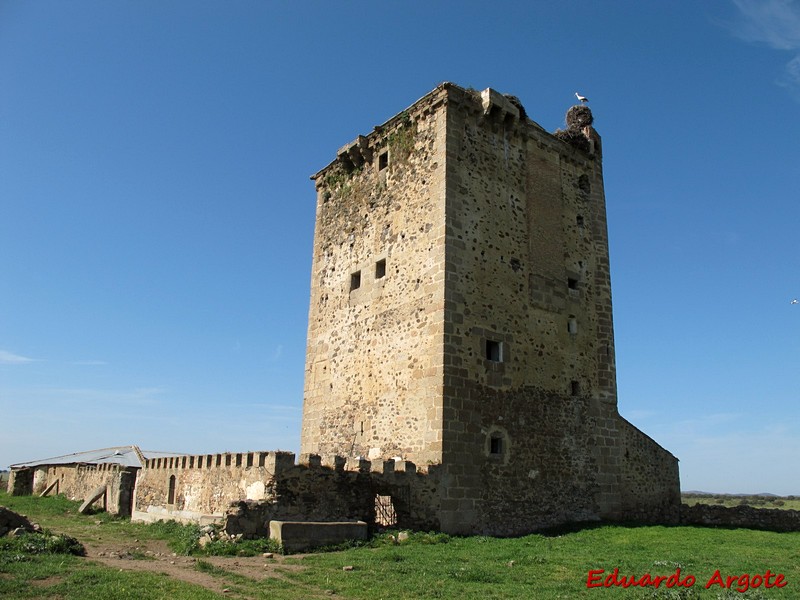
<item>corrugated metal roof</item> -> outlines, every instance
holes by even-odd
[[[94,450],[10,465],[11,469],[51,465],[84,464],[117,464],[128,467],[143,467],[134,446],[121,446],[116,447]],[[182,456],[185,454],[172,452],[146,451],[142,450],[141,454],[147,459],[177,456]]]

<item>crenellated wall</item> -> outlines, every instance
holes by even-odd
[[[422,473],[410,461],[370,461],[362,459],[347,460],[342,457],[321,458],[315,455],[301,455],[298,465],[282,473],[275,481],[275,498],[271,500],[245,501],[232,504],[226,518],[226,529],[229,534],[242,534],[248,537],[263,535],[269,532],[269,520],[336,521],[363,521],[373,525],[378,524],[420,530],[439,529],[438,510],[439,487],[441,480],[438,468],[433,467]],[[385,508],[390,507],[391,515],[381,514],[380,503]]]
[[[170,457],[147,460],[138,475],[137,479],[132,518],[138,521],[152,521],[162,519],[172,519],[188,522],[219,521],[231,501],[248,499],[257,500],[271,498],[273,493],[269,486],[275,475],[294,463],[294,454],[281,452],[249,452]]]
[[[252,452],[241,454],[216,454],[147,461],[137,479],[133,521],[173,520],[202,523],[226,521],[226,529],[232,534],[267,535],[269,521],[273,519],[326,521],[363,520],[373,524],[376,520],[376,496],[389,497],[399,525],[411,528],[429,529],[438,527],[437,510],[439,479],[434,468],[425,473],[418,472],[414,464],[407,461],[372,462],[364,459],[347,459],[337,456],[302,455],[295,465],[295,454],[285,452]]]

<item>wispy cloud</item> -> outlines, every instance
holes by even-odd
[[[800,47],[800,4],[795,0],[733,0],[740,13],[739,18],[731,24],[731,29],[734,34],[746,41],[764,43],[776,49],[783,50],[793,50]]]
[[[166,390],[160,387],[153,387],[129,389],[68,388],[64,387],[31,387],[16,389],[0,389],[0,398],[15,398],[17,403],[21,408],[27,405],[39,404],[43,406],[54,406],[58,404],[69,403],[88,406],[98,402],[106,404],[112,403],[143,406],[156,405],[161,403]]]
[[[785,78],[780,84],[796,89],[800,88],[800,55],[798,55],[787,64],[785,74]]]
[[[794,52],[800,51],[800,0],[732,0],[738,11],[736,18],[727,25],[731,32],[742,40],[753,43],[762,43],[776,50]],[[783,76],[775,83],[788,88],[800,98],[800,54],[798,54],[786,64]]]
[[[31,358],[15,354],[11,352],[3,350],[0,350],[0,364],[24,364],[28,363],[35,362],[36,359]]]

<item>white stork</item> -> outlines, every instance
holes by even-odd
[[[578,100],[583,104],[585,104],[588,102],[588,98],[581,95],[577,92],[575,92],[575,95]]]

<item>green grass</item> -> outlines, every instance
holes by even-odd
[[[491,598],[553,599],[557,598],[694,599],[800,599],[800,533],[783,534],[740,529],[713,529],[689,527],[638,527],[601,526],[555,535],[533,535],[509,540],[479,536],[460,538],[437,534],[412,534],[408,540],[398,544],[385,534],[360,547],[283,559],[274,576],[259,580],[200,558],[194,568],[221,581],[230,591],[224,596],[155,574],[116,571],[69,554],[26,554],[0,548],[0,598],[122,598],[201,599],[227,597],[263,599],[349,598],[354,599],[457,598],[461,600]],[[128,536],[181,540],[187,530],[173,525],[136,525],[100,515],[80,517],[63,500],[12,498],[0,493],[0,503],[27,515],[47,528],[82,539],[80,533]],[[590,570],[604,570],[603,576],[617,568],[622,576],[635,575],[668,576],[680,568],[682,575],[692,574],[697,582],[690,588],[586,588]],[[762,573],[767,569],[784,575],[788,585],[780,589],[754,589],[741,593],[716,586],[706,591],[704,585],[718,568],[723,576]]]
[[[158,599],[183,600],[213,600],[223,597],[200,587],[173,580],[159,574],[124,571],[100,566],[85,559],[68,554],[9,555],[4,549],[0,549],[0,598],[6,599],[37,598],[58,598],[66,600],[126,600]],[[19,558],[16,560],[2,560],[10,556]]]
[[[785,589],[753,590],[747,594],[732,592],[738,598],[800,598],[800,534],[782,534],[744,530],[722,530],[685,527],[650,527],[630,528],[606,526],[553,536],[534,535],[513,539],[497,539],[481,537],[453,538],[443,545],[413,543],[308,556],[299,561],[307,569],[288,575],[292,580],[348,598],[573,598],[577,597],[630,598],[725,598],[731,594],[718,586],[709,590],[702,589],[717,568],[726,576],[770,571],[783,573],[790,584]],[[587,589],[588,571],[598,569],[610,572],[619,567],[621,575],[670,575],[679,567],[683,574],[693,574],[698,581],[689,589],[639,588]],[[353,571],[342,571],[344,565],[354,566]]]

